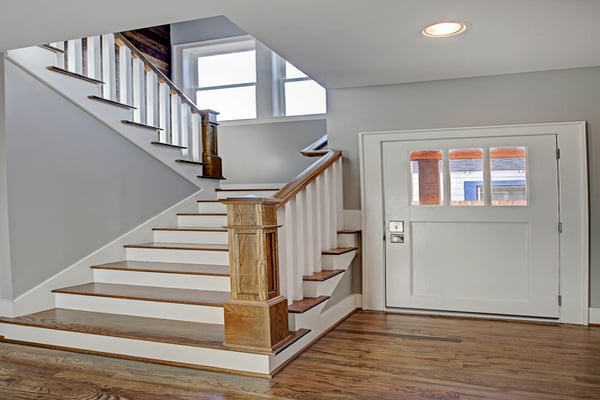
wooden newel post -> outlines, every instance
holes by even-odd
[[[217,118],[218,112],[211,110],[201,110],[202,130],[201,134],[202,138],[202,162],[204,163],[203,170],[203,176],[208,178],[223,179],[222,172],[222,161],[218,154]]]
[[[227,205],[227,220],[228,224],[231,290],[231,298],[227,302],[224,309],[225,329],[225,346],[269,352],[274,351],[289,339],[287,299],[280,294],[278,261],[277,206],[281,201],[273,198],[250,197],[232,198],[220,201]]]

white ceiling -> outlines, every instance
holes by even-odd
[[[0,50],[88,35],[220,15],[224,15],[327,87],[336,88],[436,80],[600,65],[600,0],[293,0],[173,0],[162,2],[105,0],[93,3],[77,0],[40,1],[36,0],[1,0],[0,27]],[[471,24],[472,29],[462,36],[442,39],[423,38],[419,33],[425,25],[445,19],[459,19]]]

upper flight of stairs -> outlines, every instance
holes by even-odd
[[[229,297],[229,266],[227,236],[225,229],[224,205],[215,200],[199,200],[197,209],[177,216],[178,226],[153,228],[154,242],[128,245],[123,249],[124,259],[92,266],[94,281],[86,284],[54,289],[55,308],[14,318],[0,318],[0,327],[6,341],[48,346],[192,367],[233,371],[239,373],[270,376],[357,306],[348,302],[325,310],[330,297],[347,270],[355,254],[358,235],[356,231],[341,231],[339,240],[345,247],[323,252],[323,271],[304,277],[304,298],[289,305],[290,339],[273,352],[239,351],[224,347],[223,306]],[[219,190],[217,194],[238,193],[245,195],[263,195],[275,189],[269,187],[264,190]]]

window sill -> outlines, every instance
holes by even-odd
[[[219,125],[224,127],[231,126],[252,125],[290,122],[305,121],[326,119],[328,114],[324,113],[322,114],[299,115],[297,116],[287,116],[267,118],[246,119],[240,120],[235,120],[219,122]]]

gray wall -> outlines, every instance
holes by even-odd
[[[6,151],[5,142],[6,135],[5,124],[5,106],[4,63],[4,55],[0,52],[0,299],[12,299],[12,285],[10,257],[9,234],[8,218],[7,175]]]
[[[318,119],[317,120],[289,121],[240,125],[226,125],[219,127],[219,151],[223,161],[223,173],[227,179],[224,183],[281,183],[289,181],[312,163],[315,159],[304,157],[298,152],[326,133],[326,119]]]
[[[174,45],[196,42],[206,40],[210,40],[245,35],[246,33],[224,16],[211,17],[172,24],[171,25],[171,44]]]
[[[14,65],[6,63],[7,117],[8,200],[13,288],[13,298],[21,294],[165,209],[195,192],[197,188],[179,175]]]
[[[398,85],[333,90],[329,91],[328,131],[332,148],[343,150],[345,155],[344,183],[345,193],[345,209],[360,209],[359,187],[358,132],[389,130],[431,128],[584,120],[588,121],[591,242],[591,306],[600,308],[600,67],[588,68],[466,79],[462,79]]]

